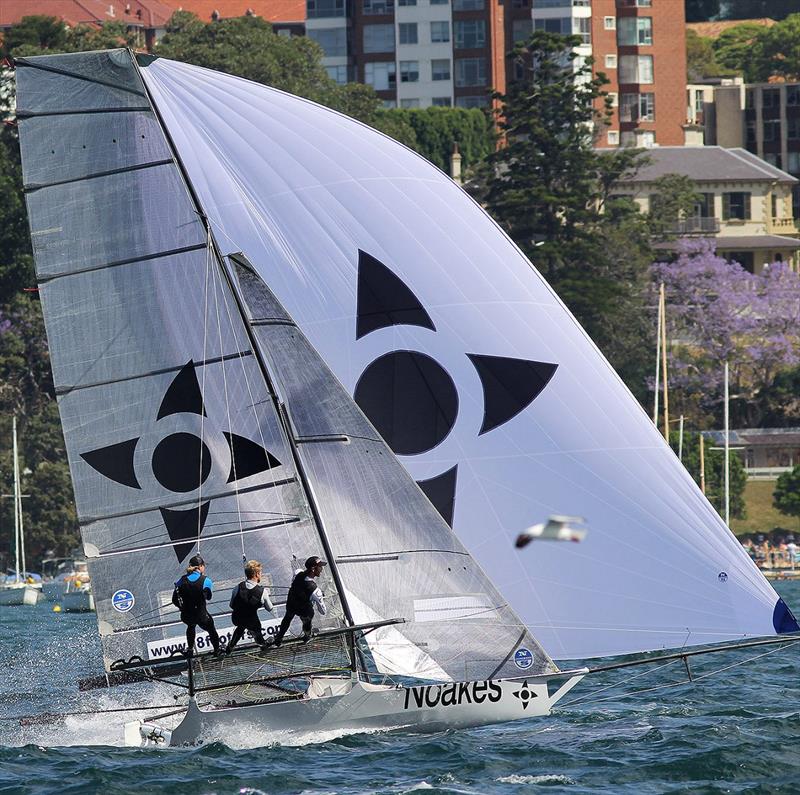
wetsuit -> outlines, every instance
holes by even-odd
[[[243,636],[245,631],[248,631],[257,643],[263,646],[265,643],[261,623],[258,617],[258,609],[263,606],[270,612],[274,609],[266,589],[262,586],[250,580],[245,580],[234,589],[229,603],[232,610],[232,622],[236,628],[226,648],[226,653],[230,654],[234,648]]]
[[[287,596],[286,613],[274,638],[274,645],[279,646],[295,615],[301,619],[303,631],[303,641],[311,639],[312,625],[315,604],[320,614],[325,615],[326,609],[322,594],[313,578],[309,576],[306,571],[300,571],[294,577]]]
[[[211,600],[213,591],[213,584],[210,578],[203,576],[198,570],[189,574],[183,575],[175,584],[172,601],[180,610],[181,619],[187,626],[186,634],[187,644],[187,652],[193,654],[196,636],[196,627],[200,626],[209,636],[215,653],[220,650],[220,640],[212,616],[208,613],[206,602]]]

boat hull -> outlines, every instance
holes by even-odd
[[[0,606],[34,606],[43,598],[41,589],[27,584],[21,584],[18,586],[14,585],[0,588]]]
[[[63,612],[94,612],[95,608],[93,594],[89,591],[67,591],[60,600]]]
[[[416,731],[432,731],[479,726],[548,715],[553,705],[583,677],[583,672],[566,676],[566,681],[554,692],[549,691],[547,677],[512,680],[491,680],[410,687],[377,685],[338,679],[316,679],[300,700],[240,706],[200,708],[193,698],[183,719],[172,732],[152,724],[139,724],[126,726],[126,739],[131,744],[167,744],[177,746],[217,740],[224,741],[229,734],[251,728],[261,736],[270,732],[301,732],[335,730],[402,729]]]
[[[60,602],[66,591],[66,582],[58,580],[47,582],[45,582],[42,587],[43,597],[49,602],[53,603]]]

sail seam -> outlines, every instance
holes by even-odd
[[[92,523],[157,511],[161,509],[171,509],[185,505],[192,505],[196,502],[193,498],[162,505],[157,505],[94,517],[89,517],[79,520],[79,525],[82,527]],[[296,482],[297,477],[288,477],[283,479],[257,485],[243,489],[239,489],[239,494],[254,492],[263,489],[267,489]],[[232,496],[236,493],[231,489],[207,496],[207,501]]]
[[[30,193],[42,189],[94,179],[151,168],[167,165],[173,165],[172,159],[163,159],[158,161],[153,161],[105,171],[93,173],[86,175],[69,179],[65,179],[52,182],[39,184],[35,183],[27,185],[23,188],[26,193]]]
[[[120,107],[98,108],[77,109],[53,111],[37,111],[17,110],[15,114],[17,120],[24,120],[30,118],[53,117],[62,116],[92,114],[109,113],[145,112],[152,113],[152,109],[148,106],[132,106],[130,107]]]
[[[55,391],[57,396],[62,396],[78,390],[87,389],[132,381],[157,375],[161,375],[182,370],[185,365],[178,365],[169,367],[161,368],[129,376],[125,378],[112,379],[94,382],[86,384],[78,384],[66,387],[56,387]],[[209,359],[204,359],[195,363],[195,365],[204,367],[212,364],[216,364],[226,360],[239,357],[252,355],[251,349],[222,355]]]
[[[179,254],[187,253],[205,248],[205,243],[200,243],[169,250],[167,250],[111,262],[101,264],[81,269],[52,274],[47,274],[39,276],[39,284],[45,284],[59,278],[90,273],[114,267],[168,257]],[[31,232],[33,236],[37,232]]]
[[[469,552],[449,549],[423,548],[425,549],[413,549],[374,553],[362,553],[355,555],[336,556],[337,563],[373,562],[383,560],[393,560],[400,556],[405,554],[430,553],[438,553],[458,555],[466,557],[470,557]]]
[[[71,72],[67,70],[45,65],[33,63],[24,58],[13,59],[16,67],[22,66],[69,77],[75,79],[100,85],[127,93],[146,98],[146,94],[142,91],[118,85],[111,82],[102,80]]]
[[[527,633],[527,629],[524,629],[518,640],[511,648],[505,657],[491,673],[489,674],[488,679],[493,679],[507,663],[517,648],[523,641]]]
[[[212,540],[229,537],[234,535],[250,533],[265,529],[270,529],[276,527],[281,527],[302,522],[302,517],[295,517],[287,520],[261,524],[250,528],[240,530],[238,527],[234,530],[204,536],[203,541],[207,543]],[[173,542],[171,541],[166,542],[106,551],[100,551],[98,557],[109,557],[164,548],[174,547],[186,543],[185,539]]]

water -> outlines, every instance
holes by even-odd
[[[709,657],[691,664],[696,677],[750,658],[758,658],[691,685],[634,694],[626,691],[651,688],[682,677],[679,662],[654,673],[647,667],[599,676],[576,687],[551,718],[435,734],[331,732],[301,736],[242,736],[192,749],[143,749],[122,747],[122,714],[109,713],[28,727],[0,719],[0,793],[108,795],[123,793],[216,795],[306,793],[468,794],[577,793],[796,793],[800,790],[800,645],[778,653],[771,647]],[[99,672],[94,615],[53,614],[47,604],[32,608],[0,608],[0,717],[95,708],[111,709],[143,701],[160,705],[172,702],[172,691],[148,685],[78,694],[75,679]],[[800,583],[779,583],[777,588],[791,606],[800,606]],[[624,686],[590,696],[594,690],[636,675]]]

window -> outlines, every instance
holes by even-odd
[[[781,139],[781,129],[780,120],[765,120],[763,123],[763,139],[765,142],[778,141]]]
[[[694,91],[694,103],[693,105],[695,113],[698,114],[703,113],[705,105],[704,95],[702,91]]]
[[[472,95],[468,96],[460,96],[456,98],[456,106],[466,108],[476,108],[485,107],[487,104],[487,97],[483,95]]]
[[[768,152],[764,154],[764,160],[771,165],[778,168],[782,168],[782,159],[780,153],[774,153]]]
[[[447,96],[443,97],[432,97],[432,105],[435,107],[452,107],[452,102],[451,97]]]
[[[400,61],[399,65],[401,82],[407,83],[410,82],[418,82],[419,78],[419,61]]]
[[[484,0],[453,0],[453,11],[484,10]]]
[[[748,192],[727,192],[723,194],[723,220],[750,220],[750,206],[751,194]]]
[[[796,140],[800,139],[800,119],[796,118],[787,118],[787,138],[790,140]]]
[[[435,43],[440,42],[450,42],[450,32],[449,21],[434,21],[430,23],[430,30],[431,42]]]
[[[754,272],[754,251],[731,251],[723,254],[726,259],[737,262],[747,271],[750,273]]]
[[[649,84],[653,82],[653,57],[650,55],[625,55],[619,57],[619,83],[632,83]]]
[[[610,145],[619,145],[619,131],[608,131],[607,136],[607,143]]]
[[[512,0],[512,8],[518,9],[523,8],[529,8],[531,0]]]
[[[401,6],[416,6],[417,4],[417,0],[398,0],[398,5]]]
[[[604,60],[605,68],[610,69],[617,69],[617,54],[606,54]]]
[[[652,6],[652,0],[617,0],[617,6],[620,7],[648,7],[648,8]]]
[[[483,47],[485,44],[485,20],[458,20],[454,22],[454,30],[455,44],[456,48],[467,49]]]
[[[417,44],[418,40],[417,23],[399,23],[399,44]]]
[[[392,13],[394,9],[394,0],[363,0],[363,11],[365,15],[375,15]]]
[[[400,100],[400,108],[420,108],[420,100],[417,98],[408,98]]]
[[[604,16],[604,30],[615,30],[617,21],[615,16]]]
[[[533,29],[533,20],[530,18],[526,19],[512,20],[512,35],[514,43],[527,41],[530,37]]]
[[[456,60],[455,82],[457,86],[461,87],[470,86],[484,86],[487,84],[486,67],[486,59],[481,57],[479,58],[462,58]]]
[[[537,30],[543,30],[552,33],[567,35],[572,33],[572,19],[569,17],[560,18],[538,19],[534,20],[534,28]]]
[[[432,81],[451,80],[451,63],[449,59],[433,59],[431,62]]]
[[[651,121],[655,121],[654,106],[654,93],[635,94],[631,93],[625,93],[621,95],[620,106],[620,120],[624,122]]]
[[[394,24],[374,24],[365,26],[363,31],[364,53],[390,52],[395,49]]]
[[[652,17],[620,17],[617,32],[617,43],[621,46],[643,46],[652,44]]]
[[[787,169],[791,174],[796,174],[800,173],[800,152],[792,151],[788,151]]]
[[[756,125],[755,121],[746,121],[746,144],[756,144]]]
[[[608,92],[608,98],[611,104],[611,107],[618,107],[618,94],[615,92]]]
[[[780,106],[780,89],[764,89],[762,92],[762,106],[765,108],[776,108]]]
[[[388,62],[369,62],[365,64],[365,83],[372,86],[375,90],[393,90],[396,85],[396,66],[393,60]]]
[[[714,193],[700,193],[693,209],[693,218],[715,218],[714,201]]]
[[[636,131],[636,145],[645,148],[650,148],[654,147],[656,142],[655,137],[655,132],[646,130],[644,131]]]
[[[348,67],[343,65],[338,66],[330,66],[325,68],[329,76],[335,81],[340,84],[344,84],[349,82]]]
[[[450,0],[430,0],[430,4],[433,5],[447,5],[449,1]]]
[[[786,104],[793,106],[800,105],[800,86],[796,85],[788,85],[786,88]]]
[[[778,199],[774,192],[771,196],[771,202],[772,218],[775,219],[779,218],[778,211]]]
[[[330,57],[347,55],[347,29],[344,27],[320,29],[312,28],[308,30],[308,36],[319,44],[323,51],[325,56]]]
[[[583,44],[591,44],[591,19],[587,17],[573,19],[573,33],[581,38]]]
[[[307,18],[341,17],[345,16],[345,0],[307,0]]]
[[[383,99],[382,102],[382,107],[385,109],[393,109],[397,107],[396,100],[392,99]]]

